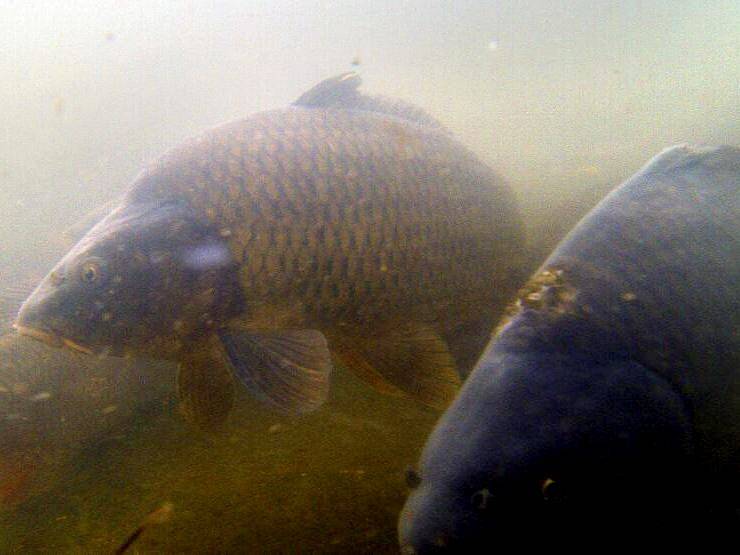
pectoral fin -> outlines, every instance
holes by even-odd
[[[329,377],[332,367],[331,358],[325,337],[317,330],[294,330],[260,334],[237,330],[225,329],[218,333],[236,377],[259,399],[286,412],[301,413],[312,411],[319,407],[327,398],[329,386]]]
[[[192,351],[180,361],[177,383],[180,410],[187,420],[200,429],[206,431],[212,431],[219,428],[224,422],[232,407],[234,399],[233,381],[223,356],[218,349],[211,345],[205,345],[201,348]]]
[[[446,407],[454,397],[460,385],[460,380],[455,363],[446,343],[434,329],[423,324],[402,323],[397,325],[385,325],[380,330],[363,335],[344,335],[332,336],[332,347],[344,364],[380,392],[395,395],[405,394],[429,406],[442,409]]]

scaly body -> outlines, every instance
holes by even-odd
[[[173,359],[181,363],[180,389],[187,412],[202,415],[201,421],[220,421],[231,398],[228,367],[258,396],[282,408],[302,411],[317,407],[326,396],[331,351],[372,384],[387,393],[407,393],[430,405],[443,406],[455,393],[459,370],[464,372],[488,335],[490,323],[515,285],[520,264],[523,231],[513,197],[504,182],[430,118],[407,104],[359,95],[357,76],[349,74],[320,83],[289,108],[260,114],[216,128],[177,147],[142,172],[120,205],[72,250],[24,305],[16,326],[27,334],[83,350],[109,349],[113,354],[134,353]]]

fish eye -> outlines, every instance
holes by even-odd
[[[87,284],[93,284],[100,281],[102,272],[102,266],[97,260],[88,260],[81,265],[80,272],[80,279]]]
[[[549,478],[546,479],[541,482],[541,490],[542,496],[545,501],[552,502],[562,501],[565,497],[564,493],[564,489],[561,483]]]
[[[406,484],[411,490],[418,488],[421,483],[421,478],[418,472],[412,467],[408,467],[405,471],[404,476]]]
[[[470,501],[473,507],[480,510],[484,510],[488,507],[491,500],[493,496],[490,491],[486,488],[474,492],[471,496]]]

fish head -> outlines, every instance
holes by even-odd
[[[634,361],[593,360],[554,353],[506,354],[494,352],[484,357],[428,439],[417,470],[409,471],[410,494],[401,514],[398,531],[402,551],[408,554],[439,553],[473,553],[491,551],[503,539],[536,548],[551,546],[553,541],[571,541],[597,529],[606,534],[622,527],[635,532],[648,524],[658,530],[658,514],[668,526],[689,498],[691,427],[688,412],[676,392]]]
[[[125,204],[114,211],[91,230],[49,273],[21,306],[15,325],[20,332],[58,346],[66,346],[85,353],[134,354],[151,354],[160,358],[172,358],[189,338],[207,333],[240,306],[237,268],[228,245],[217,232],[198,223],[187,206],[179,203],[146,202]]]

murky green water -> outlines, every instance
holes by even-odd
[[[122,192],[146,162],[192,135],[221,122],[289,104],[319,80],[349,69],[358,69],[368,92],[401,98],[425,108],[506,179],[519,199],[529,239],[523,271],[532,270],[575,222],[609,190],[664,147],[681,142],[739,144],[740,8],[732,1],[587,2],[583,1],[355,2],[43,1],[0,3],[0,270],[0,311],[17,307],[3,292],[28,290],[70,246],[61,232]],[[11,341],[0,337],[0,553],[113,553],[154,510],[170,502],[173,510],[166,522],[147,526],[130,549],[132,553],[397,553],[396,520],[407,493],[403,471],[414,462],[438,414],[410,400],[381,396],[341,367],[334,373],[329,402],[317,412],[297,419],[276,415],[241,392],[225,431],[209,435],[194,431],[177,412],[174,366],[156,365],[157,379],[140,381],[154,367],[78,358],[39,346],[11,348]],[[11,314],[0,314],[0,332],[8,333]]]
[[[155,413],[135,418],[106,439],[79,452],[56,476],[39,484],[28,500],[0,511],[0,552],[113,552],[149,513],[169,500],[174,508],[170,521],[146,529],[134,547],[141,553],[206,553],[229,552],[302,553],[386,553],[396,552],[395,523],[407,490],[402,477],[406,466],[413,463],[424,437],[437,416],[400,400],[378,396],[345,371],[339,369],[331,401],[317,413],[297,419],[271,415],[248,399],[243,399],[227,430],[215,437],[195,434],[178,416],[171,402]]]

